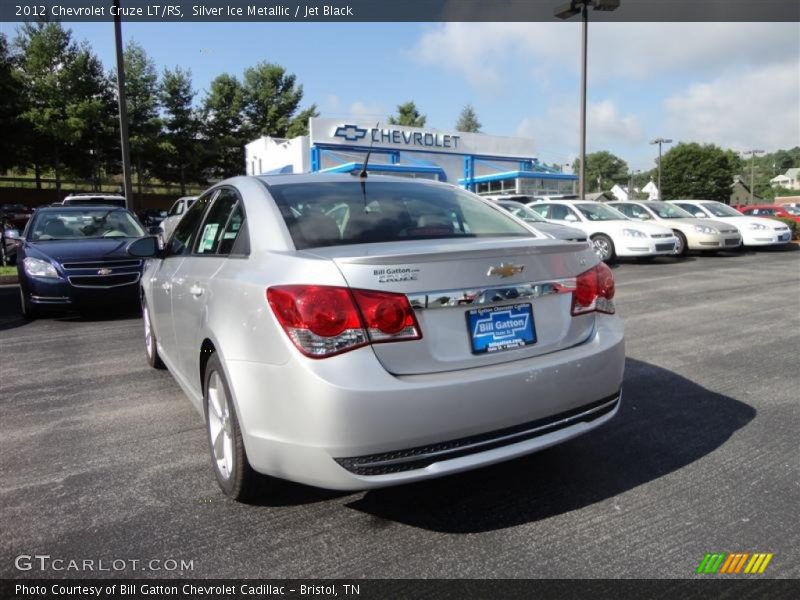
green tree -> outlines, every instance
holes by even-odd
[[[205,166],[208,176],[213,179],[223,179],[243,172],[245,160],[244,147],[249,140],[247,132],[244,127],[244,91],[241,83],[236,77],[229,74],[221,74],[211,82],[210,89],[203,102],[202,110],[202,135],[207,152],[205,156]]]
[[[42,167],[51,167],[55,173],[57,194],[60,198],[60,185],[62,173],[65,167],[73,172],[79,172],[94,160],[91,156],[91,145],[84,147],[83,142],[92,129],[102,130],[110,97],[109,82],[98,59],[86,44],[80,45],[73,41],[71,32],[58,23],[39,22],[22,24],[14,43],[19,50],[19,69],[23,91],[28,99],[22,117],[28,126],[29,139],[28,144],[38,183],[40,179]]]
[[[455,125],[457,131],[473,133],[479,133],[482,126],[478,119],[474,108],[471,104],[467,104],[462,110],[458,119]]]
[[[3,131],[0,137],[0,171],[4,171],[12,167],[21,166],[18,152],[24,129],[22,117],[24,111],[23,98],[21,91],[21,82],[15,67],[15,60],[9,49],[7,39],[4,34],[0,33],[0,121],[3,125]]]
[[[410,101],[397,106],[397,115],[389,118],[389,124],[420,128],[425,126],[426,120],[426,116],[421,114],[413,101]]]
[[[607,151],[599,151],[586,155],[586,167],[585,172],[587,192],[596,192],[610,189],[616,183],[623,183],[627,184],[629,177],[628,165],[624,160]],[[580,159],[576,158],[573,164],[573,172],[578,173],[580,168]]]
[[[726,151],[712,144],[680,143],[663,155],[661,168],[662,176],[662,198],[667,199],[681,198],[692,199],[709,199],[727,203],[730,197],[733,178],[740,166],[740,161],[732,151]]]
[[[306,132],[308,116],[317,114],[315,104],[299,115],[295,116],[303,96],[303,86],[297,84],[295,75],[286,73],[284,68],[274,63],[262,62],[244,71],[243,84],[245,125],[249,133],[250,139],[261,136],[286,137],[290,134],[297,135]]]
[[[161,122],[158,115],[159,105],[159,88],[158,77],[155,65],[142,46],[135,42],[128,42],[123,55],[125,71],[125,92],[129,121],[129,138],[132,160],[137,176],[138,195],[142,195],[142,183],[156,164],[159,136],[161,129]]]
[[[196,93],[192,88],[191,72],[177,68],[174,70],[164,69],[159,99],[164,112],[163,121],[164,130],[160,148],[166,160],[159,171],[164,173],[167,180],[180,182],[181,196],[186,194],[187,177],[197,180],[201,163],[198,152],[198,139],[200,124],[193,103]]]

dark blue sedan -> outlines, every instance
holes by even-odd
[[[138,302],[139,286],[143,260],[126,255],[125,248],[134,239],[146,234],[133,213],[125,209],[106,206],[53,206],[39,209],[27,224],[17,251],[17,260],[23,316],[34,319],[43,308],[73,307],[80,308],[88,305],[132,303]]]

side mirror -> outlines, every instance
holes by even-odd
[[[128,244],[126,251],[130,256],[141,258],[151,258],[157,256],[159,253],[159,244],[157,236],[145,236],[140,238],[139,238]]]
[[[641,220],[649,220],[652,218],[650,214],[648,213],[643,212],[636,216]]]
[[[569,213],[565,216],[564,220],[568,222],[577,222],[578,220],[576,216],[570,213]]]
[[[697,218],[706,218],[706,214],[700,211],[696,211],[693,215]]]

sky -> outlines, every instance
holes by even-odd
[[[200,101],[213,78],[224,71],[237,75],[260,61],[277,62],[296,75],[305,92],[303,106],[315,103],[322,117],[384,121],[401,103],[412,99],[427,118],[427,127],[451,130],[464,104],[473,104],[485,134],[532,137],[540,159],[549,163],[571,163],[578,151],[580,59],[580,25],[560,23],[123,23],[123,38],[141,43],[160,69],[177,66],[191,70]],[[609,150],[627,161],[631,169],[651,169],[658,149],[648,142],[658,137],[717,144],[740,152],[755,148],[771,151],[800,145],[800,23],[595,23],[589,25],[589,55],[587,151]],[[76,39],[88,41],[109,70],[114,66],[114,37],[111,23],[68,23]],[[12,37],[17,26],[0,22],[0,30]]]

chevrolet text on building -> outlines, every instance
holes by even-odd
[[[313,117],[309,122],[309,135],[291,139],[263,137],[246,145],[246,173],[251,175],[285,173],[330,172],[359,172],[370,146],[372,150],[368,171],[399,176],[447,181],[483,194],[496,193],[528,194],[534,196],[572,194],[577,177],[572,174],[541,164],[537,157],[535,141],[531,139],[380,124],[362,122],[352,119],[343,120]]]

